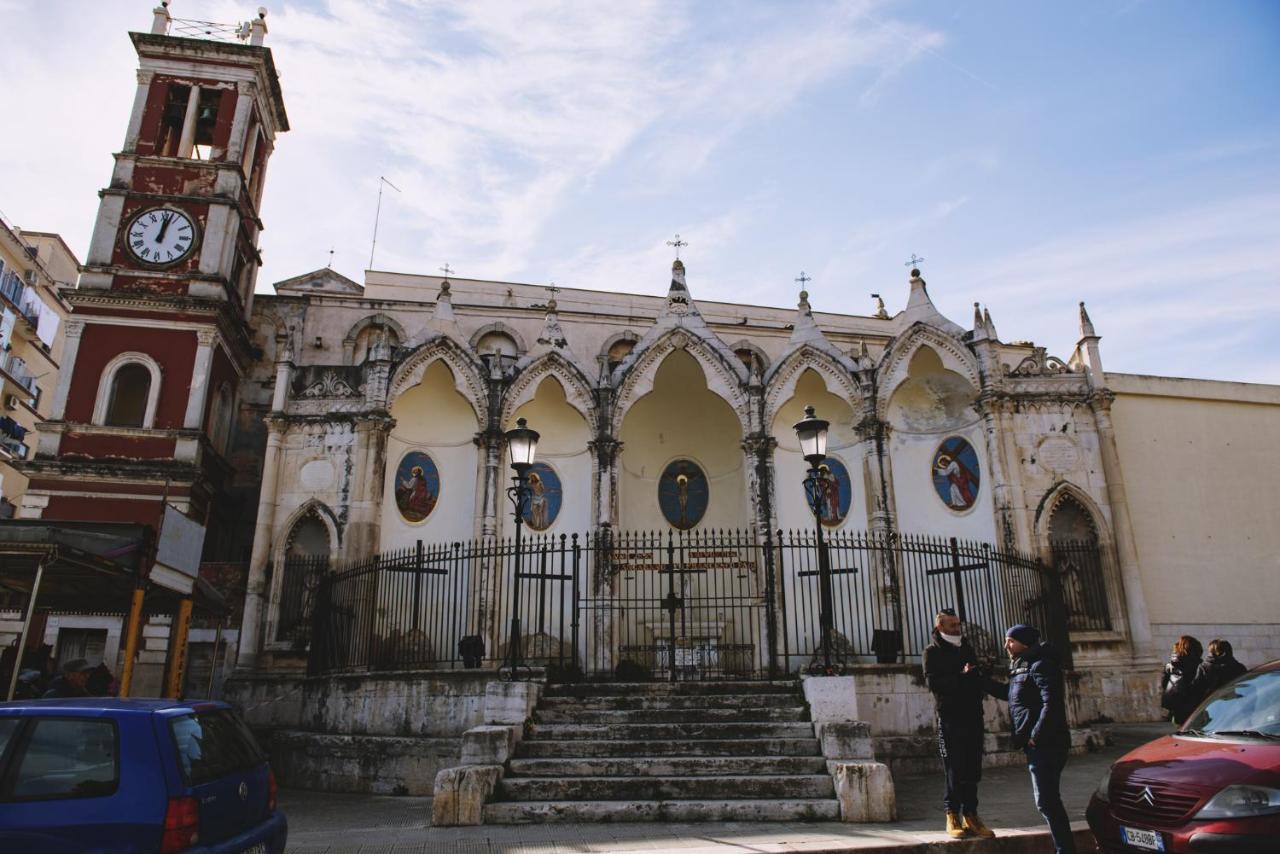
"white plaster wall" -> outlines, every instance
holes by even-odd
[[[473,440],[479,428],[475,412],[470,403],[456,390],[452,374],[444,362],[438,361],[428,367],[420,384],[410,389],[393,402],[390,411],[397,424],[388,436],[380,551],[413,546],[417,540],[439,543],[469,538],[477,534],[477,484],[480,476],[478,452]],[[441,486],[438,502],[430,515],[420,523],[410,524],[400,514],[395,500],[394,485],[396,469],[403,455],[410,450],[424,450],[431,456],[439,471]]]
[[[623,444],[620,460],[618,528],[625,530],[669,530],[658,503],[658,481],[666,465],[676,458],[688,458],[700,464],[709,481],[708,510],[694,530],[748,527],[751,517],[745,479],[745,463],[740,422],[727,402],[708,390],[702,369],[687,351],[674,351],[658,368],[653,391],[635,403],[624,419],[620,433]]]
[[[590,436],[588,425],[583,415],[566,402],[564,389],[555,377],[546,377],[539,386],[534,399],[519,408],[504,429],[513,428],[517,418],[526,417],[529,427],[540,432],[536,460],[551,465],[561,480],[562,500],[560,511],[552,525],[542,535],[585,534],[591,527],[592,466],[590,452],[587,446]],[[512,532],[514,522],[510,502],[504,501],[500,506],[500,529],[505,535]],[[504,476],[511,472],[504,458]]]

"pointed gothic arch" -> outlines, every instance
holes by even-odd
[[[1114,569],[1113,544],[1100,509],[1086,491],[1067,481],[1060,481],[1047,491],[1037,508],[1036,529],[1042,553],[1058,575],[1066,606],[1069,628],[1074,632],[1108,632],[1124,624],[1122,587]]]
[[[617,394],[610,418],[615,433],[621,426],[621,419],[635,402],[653,390],[656,374],[663,361],[676,350],[684,350],[697,362],[702,371],[709,390],[727,402],[740,421],[744,436],[752,432],[747,395],[743,387],[747,379],[745,366],[735,358],[731,360],[705,340],[692,334],[685,328],[675,328],[662,335],[638,353],[632,353],[618,368]]]
[[[923,346],[928,346],[937,354],[944,368],[953,372],[967,380],[977,394],[982,388],[981,376],[976,358],[970,350],[959,341],[945,333],[921,323],[916,323],[891,343],[882,356],[878,371],[877,418],[886,420],[889,401],[897,389],[908,377],[911,362],[917,351]]]
[[[312,498],[305,501],[291,513],[278,529],[279,535],[273,544],[273,568],[270,591],[266,636],[277,649],[297,646],[304,634],[319,579],[328,569],[341,544],[341,530],[334,512],[320,500]],[[305,530],[309,535],[323,530],[326,542],[311,544],[295,553],[292,547]]]
[[[566,400],[590,425],[595,423],[592,387],[586,376],[578,366],[559,352],[551,351],[536,358],[520,371],[510,387],[503,404],[501,423],[507,425],[517,410],[523,405],[534,399],[543,380],[553,376],[565,391]]]
[[[765,403],[763,423],[767,429],[772,425],[780,408],[793,397],[800,377],[806,370],[813,370],[822,378],[829,391],[844,398],[856,414],[862,393],[845,365],[841,364],[830,354],[806,344],[792,351],[776,364],[765,376]]]
[[[449,369],[454,381],[455,389],[471,404],[480,425],[488,423],[488,405],[487,384],[483,377],[479,361],[452,338],[441,333],[424,342],[393,370],[388,386],[387,401],[388,407],[401,395],[421,382],[428,367],[435,361],[443,362]]]

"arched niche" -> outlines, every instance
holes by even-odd
[[[779,405],[771,426],[771,434],[777,443],[774,460],[774,502],[778,525],[784,529],[811,528],[813,524],[812,512],[806,501],[803,483],[809,464],[803,459],[793,425],[804,418],[804,406],[813,405],[817,416],[829,422],[827,453],[843,466],[848,475],[849,505],[839,524],[827,526],[863,530],[867,525],[863,464],[855,422],[855,412],[847,400],[830,390],[823,376],[810,367],[795,377],[793,395]]]
[[[523,417],[540,435],[535,462],[546,464],[553,470],[558,482],[557,511],[551,523],[543,532],[551,534],[588,531],[591,525],[592,463],[588,443],[592,436],[587,420],[567,399],[565,390],[558,376],[548,374],[537,386],[532,398],[514,410],[504,429],[514,428],[516,419]],[[502,516],[504,530],[511,529],[512,515],[504,505]]]
[[[986,433],[976,406],[978,390],[972,381],[954,368],[954,353],[936,351],[931,343],[920,343],[905,363],[905,373],[892,389],[885,411],[890,426],[889,443],[893,487],[892,492],[900,530],[991,542],[997,541],[990,462]],[[963,504],[959,504],[951,488],[952,480],[963,476]],[[953,457],[962,452],[966,456],[953,467],[961,474],[952,473]],[[971,459],[965,445],[974,450]]]
[[[1111,632],[1116,625],[1123,625],[1123,609],[1120,605],[1121,587],[1109,556],[1112,552],[1112,544],[1093,502],[1074,485],[1063,483],[1050,492],[1045,501],[1046,511],[1040,527],[1047,544],[1050,563],[1058,575],[1067,613],[1068,627],[1073,632]]]
[[[476,531],[477,505],[478,454],[474,439],[481,426],[479,418],[469,399],[458,391],[456,379],[450,366],[441,358],[426,365],[419,382],[396,396],[389,409],[395,425],[387,439],[386,466],[382,506],[382,550],[413,545],[417,540],[442,541],[470,538]],[[426,454],[434,468],[432,487],[436,490],[430,511],[424,516],[407,508],[404,513],[397,499],[397,481],[410,477],[398,471],[410,453]]]
[[[887,419],[896,431],[916,433],[937,433],[957,430],[974,423],[978,418],[976,407],[977,389],[962,375],[945,367],[937,352],[927,345],[921,345],[909,360],[906,379],[893,390],[887,406]]]
[[[296,647],[305,640],[307,626],[320,580],[329,569],[331,560],[338,547],[338,533],[333,515],[327,506],[313,498],[295,509],[281,527],[284,534],[275,544],[274,549],[267,636],[276,650]]]
[[[666,530],[670,527],[662,513],[658,501],[658,482],[665,468],[674,460],[690,459],[706,474],[709,490],[708,506],[697,528],[743,528],[751,519],[744,469],[743,434],[738,414],[722,397],[710,390],[700,362],[684,349],[674,349],[655,369],[651,389],[621,413],[621,428],[617,437],[623,442],[617,513],[620,528]]]

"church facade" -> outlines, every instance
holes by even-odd
[[[515,536],[505,434],[523,418],[541,437],[521,523],[540,542],[590,543],[605,567],[621,565],[611,544],[633,534],[708,544],[680,573],[732,549],[755,549],[753,558],[724,564],[749,597],[774,602],[813,566],[768,559],[786,541],[789,559],[819,554],[815,533],[859,558],[831,569],[871,584],[872,611],[842,623],[892,627],[874,590],[903,589],[896,563],[877,562],[878,550],[932,552],[960,567],[959,554],[1018,555],[1060,584],[1075,662],[1096,702],[1080,716],[1141,717],[1157,713],[1127,678],[1147,683],[1168,643],[1184,631],[1230,638],[1248,664],[1280,656],[1280,622],[1267,604],[1280,600],[1273,454],[1267,441],[1280,430],[1280,387],[1106,373],[1094,324],[1081,303],[1074,352],[1055,355],[1032,343],[1004,340],[979,304],[963,325],[937,311],[918,269],[889,298],[905,308],[861,316],[816,311],[802,288],[795,309],[698,301],[696,278],[678,258],[653,295],[401,273],[368,270],[360,283],[327,268],[275,283],[275,294],[258,293],[259,207],[275,139],[289,128],[263,16],[244,26],[245,45],[178,36],[163,5],[149,34],[131,34],[140,59],[137,94],[77,288],[68,291],[62,369],[17,515],[35,520],[158,525],[169,505],[206,527],[204,569],[243,579],[243,616],[208,639],[233,641],[225,672],[294,675],[307,663],[308,625],[325,579],[387,555],[400,555],[456,546],[476,555]],[[496,663],[502,658],[504,578],[468,576],[443,596]],[[794,426],[810,405],[829,425],[827,453],[811,491]],[[624,578],[592,570],[574,578],[573,596],[626,601]],[[139,658],[164,668],[169,615],[154,615]],[[926,632],[931,608],[953,603],[948,589],[934,587],[913,614]],[[461,668],[456,631],[425,663]],[[987,596],[1016,609],[1017,595],[989,574]],[[675,612],[680,592],[671,587],[649,604]],[[783,616],[802,622],[809,604],[788,599]],[[564,648],[569,622],[538,632]],[[646,565],[676,575],[671,553]],[[120,618],[98,614],[113,638],[120,636]],[[705,636],[725,629],[719,616],[699,626]],[[848,664],[871,663],[870,649],[858,648]],[[616,633],[593,641],[617,651]]]

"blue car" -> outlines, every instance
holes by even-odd
[[[219,702],[184,703],[172,700],[85,698],[0,703],[0,851],[57,854],[64,852],[206,852],[222,854],[283,854],[287,836],[287,820],[277,808],[277,789],[273,773],[248,728],[227,704]]]

